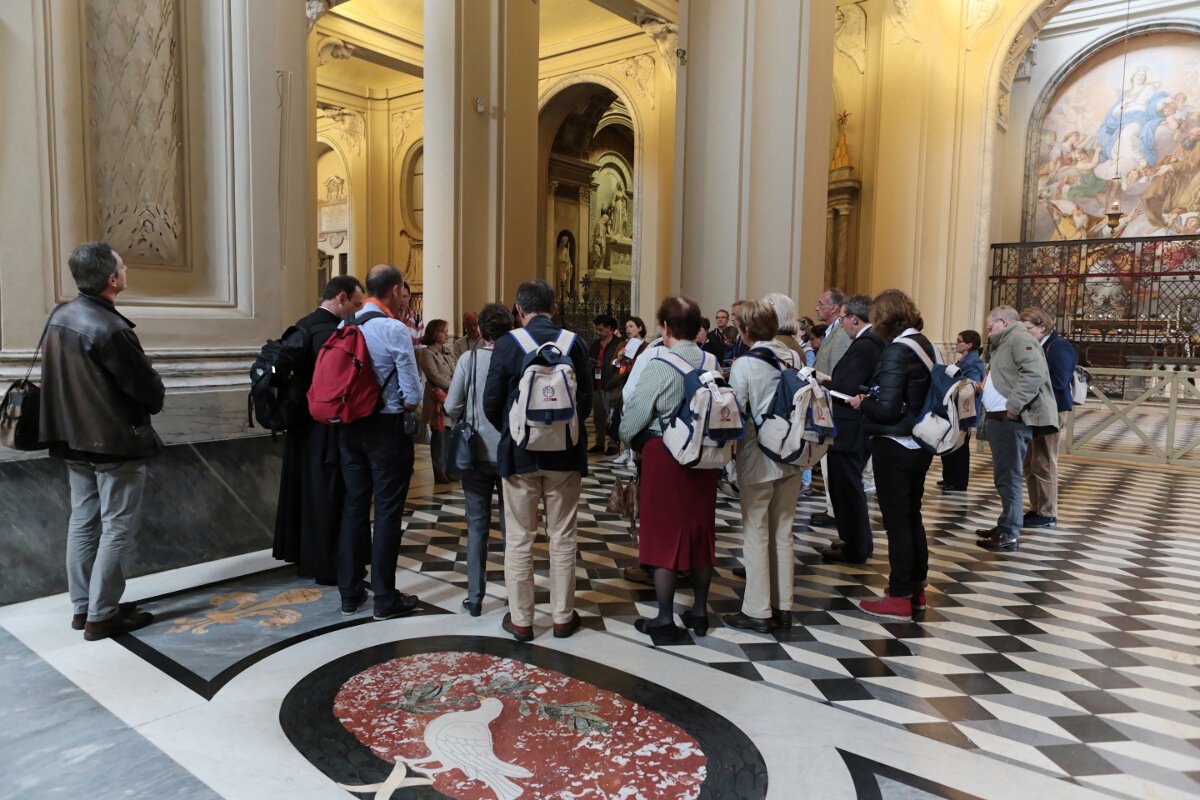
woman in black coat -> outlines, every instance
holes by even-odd
[[[861,601],[860,608],[873,616],[906,621],[925,608],[924,588],[928,570],[928,549],[921,513],[925,479],[933,456],[913,439],[912,431],[931,384],[930,370],[910,344],[916,344],[932,364],[937,361],[936,349],[921,332],[923,321],[911,298],[897,289],[885,290],[873,300],[870,313],[873,330],[887,343],[872,381],[870,395],[857,395],[850,403],[864,414],[864,430],[872,439],[877,495],[889,544],[890,582],[882,599]]]

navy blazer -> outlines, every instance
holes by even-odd
[[[509,432],[508,415],[515,396],[525,352],[512,334],[507,334],[495,342],[483,398],[484,415],[501,434],[497,457],[498,474],[502,477],[541,470],[564,471],[577,471],[587,476],[587,436],[584,423],[591,414],[593,401],[592,372],[586,344],[577,335],[570,354],[575,369],[577,384],[576,408],[579,419],[580,440],[574,450],[561,452],[531,452],[516,446]],[[525,328],[535,342],[541,344],[555,340],[561,331],[545,316],[535,316],[528,320]]]
[[[879,362],[885,344],[871,327],[854,339],[835,367],[829,381],[824,382],[827,388],[852,396],[860,393],[860,388],[869,384]],[[862,429],[862,414],[846,403],[835,398],[832,405],[832,409],[837,435],[830,449],[843,452],[864,452],[867,445],[865,434]]]
[[[1045,339],[1042,346],[1047,361],[1051,384],[1059,413],[1068,412],[1073,409],[1073,397],[1071,391],[1071,383],[1077,363],[1075,346],[1056,331],[1052,331]]]

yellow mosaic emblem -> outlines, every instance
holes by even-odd
[[[216,595],[211,598],[210,603],[218,608],[208,612],[199,619],[179,618],[174,620],[175,624],[167,633],[192,633],[198,635],[205,635],[213,625],[233,624],[248,619],[258,617],[259,626],[273,628],[294,624],[302,619],[302,612],[288,606],[311,603],[323,597],[323,591],[315,588],[297,588],[284,591],[265,601],[259,602],[259,595],[251,592],[238,592]]]

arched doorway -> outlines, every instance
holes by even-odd
[[[602,307],[613,306],[613,312],[628,311],[634,299],[638,278],[639,256],[640,174],[637,155],[638,139],[633,113],[616,88],[599,82],[580,81],[546,97],[539,115],[539,177],[546,196],[539,210],[539,273],[554,286],[564,303],[583,300],[585,294]]]

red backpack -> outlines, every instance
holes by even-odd
[[[367,417],[377,412],[382,404],[382,389],[376,377],[366,342],[359,327],[370,320],[387,316],[382,313],[374,312],[362,316],[353,324],[348,324],[336,329],[322,347],[317,357],[312,380],[307,396],[309,412],[315,421],[328,425],[344,425]],[[385,386],[395,373],[394,369],[384,382]]]

